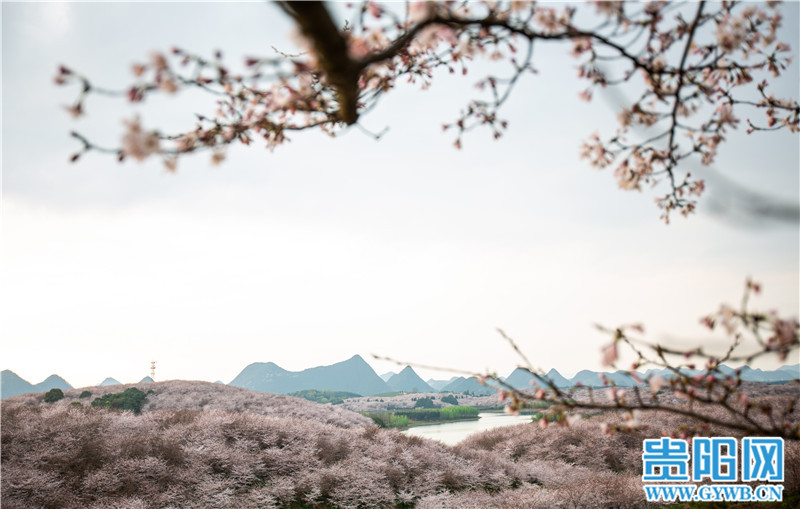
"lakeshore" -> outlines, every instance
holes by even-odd
[[[481,412],[476,419],[454,421],[410,427],[401,432],[408,436],[417,436],[436,440],[447,445],[455,445],[473,434],[501,427],[521,424],[532,423],[531,415],[512,415],[500,412]]]

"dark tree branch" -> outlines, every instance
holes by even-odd
[[[705,2],[699,2],[696,14],[688,33],[687,39],[678,69],[677,85],[674,95],[675,98],[671,114],[671,126],[669,133],[668,150],[673,154],[674,139],[678,123],[677,119],[679,107],[681,104],[680,92],[684,84],[684,77],[686,72],[685,65],[693,43],[694,34],[702,16],[702,12]],[[668,173],[673,190],[673,195],[677,201],[679,199],[675,192],[676,186],[673,170],[673,166],[678,162],[672,156],[670,163],[666,168]]]
[[[317,56],[319,65],[324,72],[327,80],[337,91],[337,98],[339,102],[338,118],[346,124],[351,125],[358,121],[359,114],[357,109],[358,103],[358,77],[361,67],[349,57],[346,41],[333,21],[328,11],[322,2],[312,1],[282,1],[279,5],[293,18],[306,38],[312,43],[314,52]]]

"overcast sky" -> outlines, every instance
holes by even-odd
[[[168,175],[159,161],[117,163],[113,157],[90,153],[74,165],[66,161],[79,147],[68,135],[73,128],[106,145],[119,144],[124,119],[140,114],[144,127],[171,131],[193,127],[193,112],[213,112],[214,106],[203,96],[151,97],[140,106],[94,96],[87,101],[87,117],[74,121],[63,111],[78,91],[52,85],[57,65],[66,64],[108,87],[123,88],[133,81],[130,64],[176,45],[207,56],[220,47],[229,63],[239,63],[248,55],[273,55],[272,46],[292,51],[291,24],[275,6],[258,3],[2,3],[2,232],[1,369],[10,369],[34,384],[56,372],[75,386],[95,385],[108,376],[131,383],[148,374],[150,360],[158,360],[156,379],[232,380],[249,362],[270,361],[291,370],[338,362],[359,353],[381,373],[398,367],[369,358],[374,353],[425,364],[508,374],[519,361],[494,330],[499,326],[516,338],[536,366],[568,373],[601,368],[599,348],[608,340],[592,326],[642,322],[651,340],[722,346],[697,321],[724,302],[737,304],[747,275],[765,284],[755,307],[798,314],[798,226],[715,214],[708,198],[688,221],[676,216],[669,227],[659,222],[653,192],[619,192],[610,171],[596,171],[578,157],[580,142],[594,131],[608,131],[621,104],[600,95],[590,105],[577,99],[582,89],[566,47],[539,47],[535,56],[540,75],[523,80],[504,113],[511,123],[509,133],[498,142],[482,131],[471,132],[458,152],[440,124],[452,121],[474,92],[479,66],[467,78],[440,76],[428,91],[403,85],[362,122],[371,130],[390,129],[379,142],[355,129],[334,140],[320,133],[303,133],[271,153],[258,144],[229,151],[224,165],[213,167],[206,154],[180,160],[178,174]],[[722,148],[713,170],[754,191],[797,204],[800,170],[798,136],[786,133],[750,135],[736,131]],[[798,5],[786,5],[787,35],[794,51],[798,45]],[[793,64],[776,90],[797,97],[797,64]],[[711,194],[721,199],[722,184],[706,171]],[[424,377],[449,378],[450,374],[419,370]]]

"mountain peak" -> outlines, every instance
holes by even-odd
[[[34,391],[33,385],[12,371],[8,370],[3,370],[0,374],[0,395],[5,398]]]
[[[536,377],[526,369],[517,367],[506,379],[505,382],[510,385],[518,389],[529,389],[533,387],[549,388],[548,383]],[[568,387],[572,384],[553,367],[544,377],[558,387]]]
[[[387,380],[387,384],[395,391],[414,392],[420,392],[424,393],[429,392],[435,392],[432,387],[418,376],[411,366],[407,366],[397,374]]]
[[[5,382],[6,378],[11,379],[16,379],[25,381],[24,380],[24,379],[11,370],[5,369],[0,374],[0,376],[2,376]]]
[[[284,373],[289,372],[273,362],[255,362],[250,364],[244,368],[243,372],[252,370],[257,371],[261,373]]]
[[[50,389],[57,388],[63,390],[67,390],[73,388],[68,382],[61,377],[55,374],[52,374],[43,381],[37,384],[32,387],[33,391],[37,392],[42,391],[49,391]]]
[[[368,363],[358,354],[356,354],[346,361],[345,360],[346,363],[359,364],[368,365]]]

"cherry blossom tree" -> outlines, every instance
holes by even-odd
[[[143,125],[139,118],[129,119],[118,147],[101,147],[79,132],[71,133],[81,144],[72,161],[91,151],[113,153],[119,160],[161,157],[168,171],[176,171],[179,158],[208,149],[214,163],[221,163],[228,145],[261,143],[275,150],[296,131],[317,129],[334,136],[357,124],[402,82],[409,81],[424,89],[442,72],[462,74],[467,85],[478,84],[477,97],[466,105],[458,117],[443,124],[444,131],[453,132],[455,149],[460,148],[471,131],[481,128],[497,139],[510,127],[503,117],[503,107],[524,75],[535,73],[534,49],[541,44],[561,44],[575,60],[579,79],[587,84],[581,98],[589,101],[598,89],[618,89],[632,99],[619,110],[614,131],[590,135],[577,149],[593,168],[610,168],[621,190],[642,190],[645,185],[659,190],[655,200],[665,223],[674,212],[689,216],[706,186],[685,168],[694,161],[710,166],[732,130],[743,129],[755,137],[781,130],[800,131],[800,106],[795,98],[774,97],[769,80],[780,77],[791,60],[790,47],[777,36],[783,18],[778,3],[698,2],[694,4],[601,2],[576,5],[541,5],[533,2],[488,0],[481,2],[411,2],[403,5],[366,2],[348,5],[344,23],[337,23],[328,6],[318,2],[283,1],[278,4],[296,23],[303,53],[247,58],[244,73],[233,72],[220,52],[206,57],[178,47],[132,65],[133,84],[125,90],[107,90],[76,70],[62,66],[54,79],[60,85],[79,87],[76,99],[67,111],[78,118],[85,113],[91,94],[115,95],[138,104],[153,94],[176,94],[192,88],[209,94],[215,114],[188,117],[186,130],[169,134]],[[635,357],[630,372],[648,364],[670,369],[673,378],[650,377],[646,391],[637,388],[626,395],[613,387],[609,401],[580,400],[559,388],[526,361],[522,364],[543,383],[536,395],[506,389],[512,412],[531,399],[551,401],[563,409],[594,408],[630,411],[644,409],[663,409],[703,417],[702,404],[721,408],[729,418],[708,417],[705,421],[729,425],[747,432],[800,438],[799,426],[790,422],[796,400],[782,406],[758,406],[740,394],[741,377],[728,376],[719,370],[723,362],[747,362],[767,354],[784,359],[798,348],[798,320],[749,310],[747,302],[761,287],[749,281],[741,308],[725,307],[702,322],[710,328],[722,327],[732,340],[728,352],[712,353],[699,348],[684,352],[636,339],[643,329],[637,326],[604,329],[613,338],[601,353],[606,364],[617,364],[621,347],[631,349]],[[470,69],[480,58],[505,64],[506,73],[471,77]],[[658,396],[662,385],[701,407],[662,403]],[[685,374],[701,362],[702,376]],[[754,349],[740,355],[748,337]],[[567,411],[557,414],[566,423]]]

